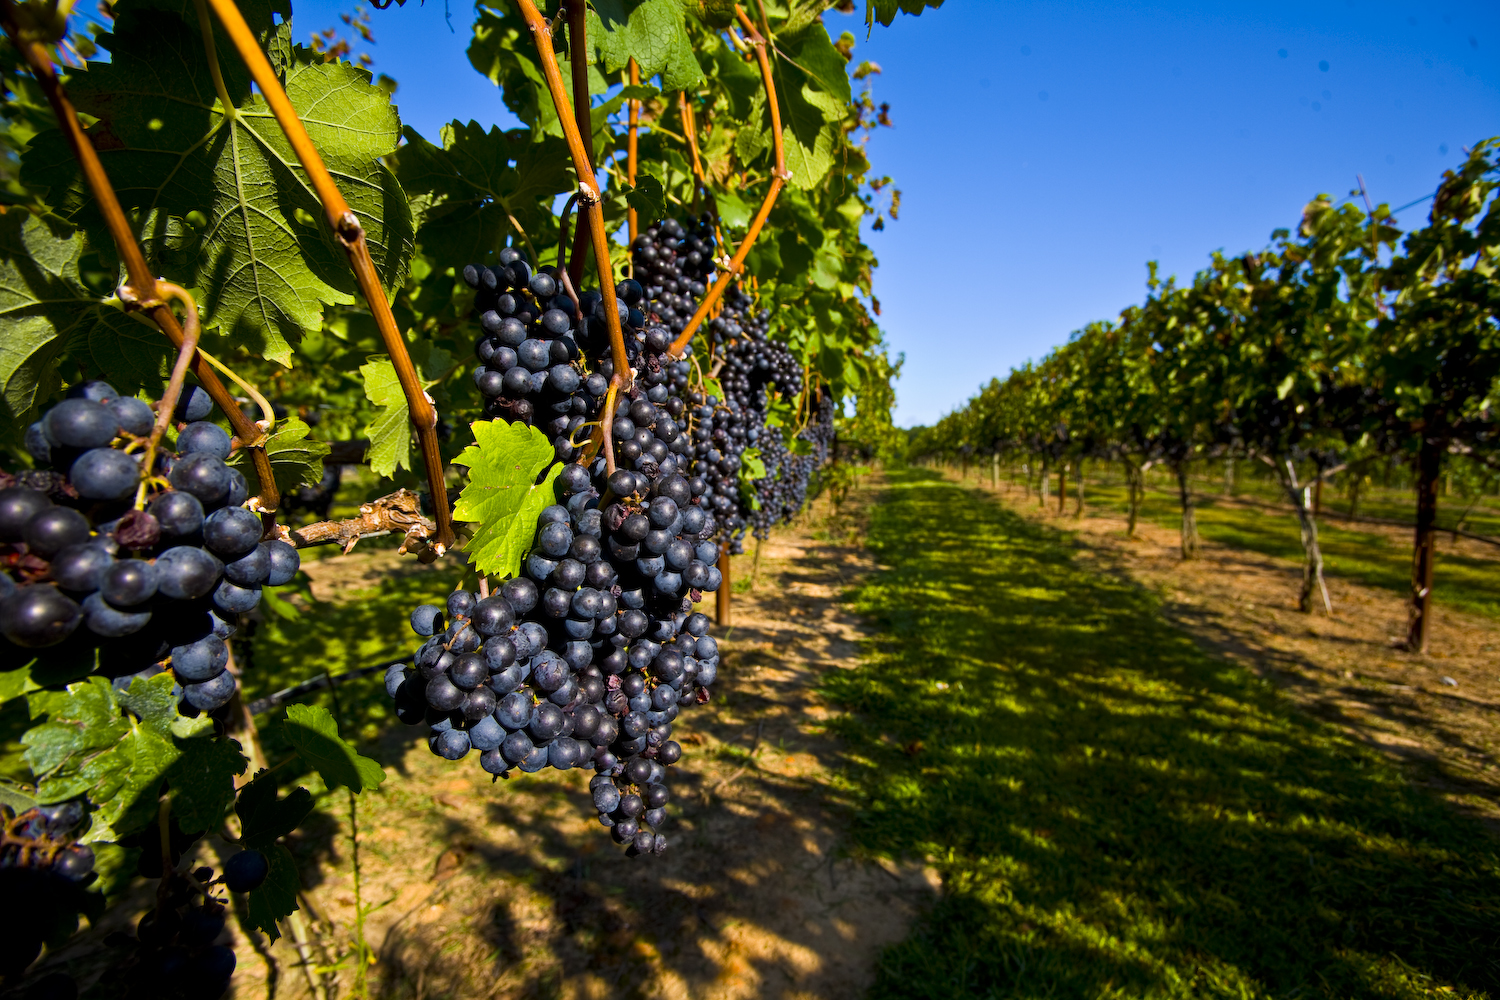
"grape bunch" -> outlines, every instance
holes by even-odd
[[[691,474],[686,393],[692,364],[669,357],[673,326],[680,331],[704,289],[713,250],[703,226],[691,237],[677,221],[650,228],[634,245],[640,282],[620,281],[617,300],[634,386],[603,413],[613,366],[598,292],[585,292],[575,313],[547,270],[530,276],[520,297],[511,292],[530,269],[513,249],[499,256],[510,277],[474,265],[464,272],[479,289],[479,321],[487,332],[476,349],[486,371],[476,376],[491,413],[541,425],[565,464],[554,482],[556,503],[542,510],[522,573],[487,595],[455,590],[443,606],[421,605],[412,613],[411,626],[425,641],[410,664],[390,668],[385,684],[403,721],[427,725],[432,752],[454,761],[477,750],[480,766],[493,775],[590,766],[596,771],[590,787],[601,821],[632,855],[665,850],[666,769],[683,755],[671,732],[682,705],[706,702],[720,662],[707,617],[691,607],[723,582],[716,563],[719,523],[704,503],[709,486]],[[543,349],[559,362],[522,380],[504,349],[541,361]],[[576,439],[584,422],[597,421],[609,441]]]
[[[190,876],[170,871],[158,890],[156,907],[141,917],[133,936],[118,931],[106,937],[106,944],[126,950],[125,956],[100,982],[106,994],[130,1000],[217,1000],[227,992],[237,961],[232,947],[218,942],[226,925],[228,905],[210,892],[216,881],[211,867],[197,867]]]
[[[714,271],[713,254],[715,247],[711,219],[706,215],[692,223],[691,233],[676,219],[668,219],[642,232],[631,244],[635,278],[649,300],[652,317],[674,335],[682,332],[706,291],[706,280]]]
[[[726,399],[694,394],[694,471],[708,482],[714,511],[722,520],[731,552],[742,552],[744,534],[753,527],[760,538],[772,523],[786,520],[801,507],[800,499],[788,514],[775,486],[789,471],[793,477],[810,475],[810,470],[794,463],[777,427],[767,425],[767,414],[775,396],[796,397],[803,389],[803,371],[788,347],[768,338],[769,311],[755,310],[752,302],[737,285],[724,295],[724,310],[708,324],[722,362],[719,378]],[[755,482],[756,504],[748,503],[741,490],[739,478],[745,450],[756,448],[767,471],[767,478]],[[787,490],[786,499],[795,495],[795,490]]]
[[[149,476],[140,464],[157,415],[144,400],[121,396],[105,382],[79,385],[28,429],[25,441],[38,469],[0,475],[0,634],[11,646],[59,655],[95,650],[102,671],[127,686],[131,677],[173,669],[187,712],[212,711],[228,703],[236,688],[224,640],[235,631],[240,615],[258,606],[262,586],[289,583],[301,564],[296,549],[282,540],[262,541],[262,519],[243,506],[249,493],[243,474],[225,464],[233,446],[227,432],[208,420],[213,406],[200,388],[184,394],[175,415],[183,422],[176,436],[176,453],[158,452]],[[15,649],[12,659],[22,663],[26,655]]]
[[[0,978],[21,972],[36,958],[56,917],[75,910],[82,888],[95,881],[93,849],[74,842],[73,834],[85,819],[86,811],[81,801],[73,800],[59,804],[38,806],[18,812],[0,803],[0,898],[11,904],[0,909]],[[17,900],[28,900],[28,906],[15,906]]]
[[[791,452],[780,433],[768,433],[762,438],[761,457],[767,475],[752,483],[758,505],[749,513],[753,532],[757,539],[765,539],[774,525],[791,521],[804,507],[813,475],[827,460],[832,445],[834,432],[834,411],[832,394],[823,389],[818,394],[817,415],[798,435],[798,439],[807,442],[812,449],[807,455]]]

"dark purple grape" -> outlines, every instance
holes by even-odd
[[[120,451],[105,447],[88,450],[71,465],[69,472],[69,480],[79,495],[87,499],[102,500],[124,500],[135,491],[140,477],[139,466],[136,459]]]
[[[118,432],[119,424],[109,407],[92,399],[77,398],[63,400],[47,412],[43,420],[48,439],[56,445],[83,450],[107,446]]]
[[[270,868],[267,858],[259,850],[245,850],[230,857],[224,865],[223,878],[225,886],[232,892],[243,893],[250,892],[260,887],[268,876]]]
[[[0,490],[0,542],[16,542],[22,540],[24,527],[31,517],[51,506],[51,501],[44,493],[24,487],[14,486]]]
[[[237,558],[255,549],[262,535],[262,523],[255,514],[241,507],[226,507],[209,514],[204,520],[202,529],[205,546],[221,558]]]
[[[204,550],[193,546],[179,546],[168,549],[157,557],[156,564],[158,571],[158,589],[163,595],[179,600],[195,600],[212,593],[222,574],[223,564],[211,554]]]
[[[300,568],[300,556],[296,548],[282,540],[277,539],[266,543],[270,567],[266,583],[271,586],[282,586],[290,583]]]
[[[16,645],[28,648],[39,648],[54,645],[66,639],[78,626],[83,618],[80,606],[54,587],[46,584],[36,584],[18,588],[0,603],[0,634]]]
[[[201,530],[204,517],[203,504],[192,494],[176,491],[172,491],[160,495],[151,501],[147,509],[157,520],[160,525],[162,536],[166,538],[187,538],[195,535]]]
[[[59,507],[49,507],[33,515],[26,523],[22,531],[22,539],[31,552],[44,558],[49,558],[67,546],[87,542],[92,536],[92,530],[86,518],[75,509]]]
[[[178,452],[183,455],[200,453],[212,455],[222,460],[227,460],[231,451],[231,438],[223,429],[212,423],[204,421],[189,423],[178,434],[176,447]]]

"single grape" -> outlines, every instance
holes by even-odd
[[[28,648],[39,648],[54,645],[66,639],[78,626],[83,617],[80,606],[51,585],[36,584],[18,588],[0,604],[0,634],[16,645]]]
[[[210,454],[222,460],[228,459],[231,451],[231,440],[229,435],[215,424],[205,421],[191,422],[179,432],[176,446],[179,453],[184,455],[200,453]]]
[[[26,523],[22,531],[22,538],[31,552],[44,558],[49,558],[68,546],[87,542],[93,534],[88,521],[81,513],[70,508],[58,507],[48,507],[33,515]]]
[[[245,850],[230,857],[224,865],[223,876],[225,886],[232,892],[244,893],[253,891],[261,886],[269,874],[270,867],[267,857],[258,850]]]

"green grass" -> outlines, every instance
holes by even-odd
[[[1222,502],[1218,496],[1195,494],[1200,537],[1288,561],[1289,589],[1295,589],[1303,557],[1295,515]],[[1384,534],[1363,530],[1324,517],[1317,527],[1327,573],[1406,595],[1410,582],[1411,547],[1404,537],[1397,543]],[[1500,620],[1500,561],[1457,554],[1447,547],[1446,536],[1440,536],[1433,599],[1441,605]],[[1144,498],[1140,514],[1142,520],[1175,530],[1180,526],[1181,513],[1175,490],[1170,493],[1150,489]],[[1087,506],[1123,514],[1127,511],[1125,487],[1108,481],[1102,483],[1088,482],[1086,489]]]
[[[858,669],[831,672],[826,695],[848,710],[835,724],[849,746],[843,780],[857,807],[849,834],[860,855],[929,858],[942,874],[946,891],[904,942],[885,952],[872,995],[876,999],[1013,997],[1500,997],[1500,856],[1483,829],[1416,789],[1378,755],[1295,710],[1265,682],[1205,653],[1160,618],[1154,598],[1128,583],[1078,566],[1068,537],[1026,521],[979,492],[912,470],[894,474],[872,516],[868,542],[883,569],[857,591],[858,607],[878,628]]]

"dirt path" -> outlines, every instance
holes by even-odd
[[[840,803],[831,790],[840,752],[819,725],[828,713],[814,692],[821,672],[854,664],[861,632],[840,598],[872,565],[858,545],[818,540],[831,527],[821,508],[796,528],[779,531],[764,547],[756,589],[734,595],[734,627],[721,643],[727,654],[713,702],[683,714],[676,730],[688,753],[674,771],[670,852],[663,858],[626,859],[610,842],[589,808],[584,772],[548,772],[493,784],[471,758],[454,765],[436,757],[399,726],[380,747],[392,779],[359,804],[365,903],[385,903],[367,922],[366,935],[376,952],[371,995],[396,998],[480,997],[853,998],[869,984],[880,949],[904,937],[908,922],[937,885],[931,870],[877,866],[839,858]],[[317,961],[330,963],[347,947],[354,916],[346,804],[332,797],[331,818],[295,846],[316,912]],[[301,997],[311,992],[286,941],[273,946],[274,973],[251,942],[240,942],[235,997]],[[873,491],[862,491],[835,527],[843,536]],[[356,582],[365,570],[351,561],[338,576]],[[343,996],[353,978],[347,968],[337,973]],[[748,555],[736,559],[736,577],[751,569]]]
[[[1091,510],[1083,520],[1056,514],[1055,498],[1046,514],[1018,488],[1002,482],[998,494],[1018,512],[1077,534],[1084,558],[1111,572],[1127,575],[1162,594],[1166,615],[1210,648],[1274,678],[1287,694],[1312,713],[1338,724],[1402,762],[1411,777],[1500,830],[1500,624],[1437,606],[1430,656],[1413,655],[1396,647],[1405,634],[1406,606],[1400,594],[1331,576],[1327,580],[1335,614],[1302,614],[1294,607],[1301,570],[1288,562],[1205,541],[1198,560],[1184,563],[1179,556],[1179,532],[1141,521],[1133,539],[1125,537],[1124,518]]]

